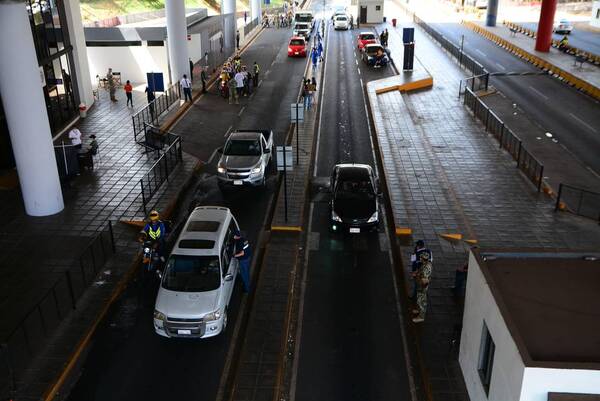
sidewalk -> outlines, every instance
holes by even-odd
[[[63,186],[65,209],[56,215],[40,218],[25,215],[19,190],[0,191],[0,209],[5,218],[0,234],[1,249],[0,272],[2,276],[0,303],[1,322],[0,341],[12,344],[12,364],[22,368],[25,361],[20,358],[26,350],[14,351],[23,340],[23,331],[18,331],[7,341],[8,336],[27,312],[33,308],[77,260],[91,239],[111,220],[113,224],[117,254],[104,270],[110,272],[99,279],[96,290],[101,287],[104,294],[93,300],[90,314],[81,316],[76,327],[69,328],[61,354],[63,360],[39,371],[46,380],[41,383],[31,377],[32,372],[16,371],[19,390],[38,398],[71,351],[81,336],[81,329],[90,325],[103,303],[130,266],[138,249],[135,231],[117,221],[144,218],[139,181],[155,161],[152,153],[143,154],[143,148],[134,142],[131,116],[135,110],[127,107],[124,92],[120,89],[117,93],[118,102],[110,102],[107,91],[100,91],[100,98],[89,112],[87,117],[77,124],[83,135],[84,148],[88,147],[90,134],[95,134],[99,143],[99,153],[95,158],[95,170],[86,170]],[[152,200],[149,206],[164,210],[177,199],[178,194],[192,174],[197,160],[185,153],[182,161]],[[134,92],[134,105],[138,108],[146,104],[144,92]],[[0,389],[4,395],[6,377],[2,375]],[[82,300],[80,307],[84,310],[88,305]],[[46,338],[52,338],[54,333],[47,333]],[[66,290],[61,288],[59,293],[64,295]],[[44,315],[52,311],[44,308]],[[39,341],[37,337],[28,341]]]
[[[485,248],[506,248],[525,247],[583,249],[596,248],[600,245],[600,230],[597,224],[573,216],[553,213],[553,202],[547,197],[536,193],[535,189],[518,171],[509,155],[499,149],[495,140],[485,135],[481,126],[468,112],[456,96],[457,83],[467,75],[418,27],[415,31],[416,55],[434,78],[434,87],[430,90],[403,95],[395,91],[376,96],[377,81],[368,85],[368,92],[380,150],[396,228],[412,229],[411,240],[400,245],[406,281],[409,285],[409,256],[412,251],[412,241],[423,239],[434,254],[434,271],[429,293],[429,306],[425,323],[413,326],[426,376],[426,384],[432,400],[468,400],[457,356],[458,347],[450,344],[460,338],[463,306],[461,298],[453,297],[454,271],[466,261],[469,242],[444,240],[443,234],[461,234],[463,240],[473,240]],[[390,14],[400,17],[400,26],[383,25],[390,31],[389,45],[393,56],[402,54],[402,27],[413,25],[398,8]]]

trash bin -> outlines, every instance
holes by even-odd
[[[392,18],[392,23],[393,27],[396,27],[397,20],[395,17],[393,20]]]
[[[82,118],[86,118],[87,114],[87,106],[83,103],[82,102],[79,106],[79,111],[81,119]]]

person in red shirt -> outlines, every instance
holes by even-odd
[[[127,80],[125,86],[124,84],[124,89],[126,94],[127,100],[127,105],[131,104],[131,107],[133,107],[132,92],[133,89],[131,84],[129,80]]]

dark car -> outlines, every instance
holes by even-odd
[[[368,44],[364,46],[361,56],[362,59],[367,65],[378,68],[387,66],[389,62],[389,51],[379,44]]]
[[[376,230],[379,224],[378,203],[379,185],[372,168],[368,165],[360,164],[337,164],[333,170],[330,186],[332,195],[330,207],[331,230],[335,232],[341,232],[358,233],[369,230]]]

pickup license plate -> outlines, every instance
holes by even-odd
[[[360,228],[350,228],[349,231],[351,233],[360,233]]]
[[[241,180],[234,180],[233,183],[233,185],[243,185],[243,181]]]
[[[179,335],[191,335],[191,330],[181,329],[177,330],[177,332]]]

